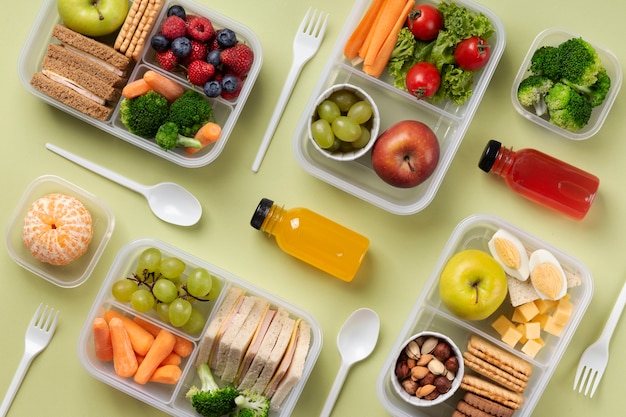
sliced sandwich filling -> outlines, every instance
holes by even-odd
[[[42,73],[53,81],[63,85],[75,91],[86,98],[91,100],[101,105],[106,105],[106,100],[91,92],[76,82],[68,78],[62,76],[50,70],[44,69],[43,68]]]

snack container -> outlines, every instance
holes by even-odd
[[[447,100],[436,104],[417,99],[409,93],[395,87],[391,78],[385,71],[379,79],[366,75],[359,66],[354,66],[343,54],[344,45],[368,8],[369,1],[357,0],[347,20],[298,124],[292,140],[292,147],[296,160],[306,172],[323,181],[354,196],[392,213],[402,215],[414,214],[426,208],[434,198],[469,126],[487,88],[504,50],[506,37],[503,24],[493,12],[471,0],[458,0],[456,4],[484,14],[491,22],[495,32],[489,40],[491,48],[491,56],[486,66],[475,74],[472,96],[462,105],[456,105]],[[372,167],[370,153],[348,163],[330,159],[320,153],[309,140],[308,126],[315,102],[321,93],[335,84],[349,83],[361,88],[373,98],[380,110],[380,132],[384,132],[390,126],[405,119],[418,120],[428,125],[436,134],[440,144],[440,160],[434,172],[425,182],[414,188],[405,189],[390,186],[377,176]],[[426,1],[436,6],[441,1]]]
[[[236,21],[215,11],[188,0],[167,0],[164,5],[151,33],[150,37],[158,32],[169,7],[175,4],[183,6],[188,14],[202,15],[210,19],[216,30],[222,28],[230,28],[237,34],[238,40],[248,45],[254,53],[254,62],[244,82],[239,96],[234,100],[227,100],[220,98],[206,99],[213,105],[214,121],[223,128],[219,140],[191,156],[179,148],[166,151],[160,148],[153,139],[146,139],[130,133],[121,122],[119,112],[119,100],[111,117],[104,122],[86,115],[40,92],[30,85],[31,77],[39,70],[48,45],[52,42],[59,42],[50,37],[54,26],[61,22],[56,6],[56,0],[45,0],[35,21],[32,30],[23,47],[18,64],[18,74],[21,82],[28,91],[45,102],[77,118],[140,148],[178,165],[189,168],[196,168],[208,165],[218,157],[226,145],[260,71],[263,58],[260,42],[253,31]],[[141,77],[146,70],[151,69],[169,77],[180,83],[186,89],[194,89],[204,95],[202,88],[191,84],[186,78],[183,72],[167,72],[160,67],[148,39],[139,60],[129,70],[129,82]]]
[[[518,113],[532,122],[570,140],[586,140],[596,134],[602,126],[620,90],[623,76],[620,62],[613,52],[605,48],[586,37],[564,28],[554,27],[544,30],[538,34],[530,46],[515,78],[511,90],[511,99],[513,106]],[[537,116],[534,111],[521,105],[517,98],[517,89],[521,81],[531,74],[529,70],[532,56],[536,50],[543,46],[557,46],[561,43],[572,38],[582,38],[591,44],[596,50],[611,80],[611,87],[603,103],[593,109],[590,120],[586,126],[579,131],[573,132],[563,129],[550,123],[547,115]]]
[[[109,205],[91,193],[60,177],[53,175],[43,175],[32,181],[22,195],[9,222],[6,235],[6,243],[9,254],[16,263],[32,273],[62,288],[74,288],[85,282],[90,276],[106,247],[115,227],[115,217]],[[92,240],[86,253],[76,260],[67,265],[55,266],[38,261],[23,244],[22,234],[24,223],[24,218],[32,202],[50,193],[61,193],[72,196],[81,201],[89,211],[92,217],[93,227],[93,235]]]
[[[195,361],[202,336],[229,288],[235,286],[244,290],[246,294],[262,297],[269,301],[271,306],[284,308],[290,316],[300,318],[308,323],[311,329],[311,342],[302,377],[282,403],[280,409],[270,412],[271,417],[288,417],[294,408],[320,353],[322,345],[322,334],[319,324],[310,314],[294,305],[269,293],[214,265],[193,256],[163,242],[151,239],[139,239],[124,246],[117,255],[107,275],[82,328],[78,342],[78,353],[81,364],[95,378],[170,415],[182,417],[198,417],[189,400],[185,395],[192,385],[200,386],[200,380],[197,376]],[[186,263],[185,276],[192,268],[203,267],[214,277],[214,284],[221,288],[217,297],[207,302],[195,302],[202,304],[196,308],[207,318],[203,331],[195,334],[189,334],[182,328],[177,328],[159,319],[154,310],[144,313],[136,312],[130,304],[118,301],[111,294],[112,284],[118,280],[130,276],[136,269],[139,256],[147,248],[155,248],[160,250],[163,257],[174,256]],[[153,324],[189,341],[193,346],[193,351],[190,356],[183,358],[180,366],[183,373],[177,384],[173,385],[152,382],[142,385],[134,382],[133,378],[122,378],[115,373],[112,362],[102,362],[96,356],[94,347],[92,325],[95,318],[102,317],[106,311],[110,309],[132,319],[139,317]]]
[[[504,350],[530,363],[533,370],[524,393],[521,408],[514,413],[519,417],[530,417],[533,411],[574,334],[591,300],[593,293],[593,282],[590,273],[584,264],[550,244],[495,216],[484,214],[475,214],[461,221],[453,231],[433,269],[431,274],[412,309],[379,373],[376,383],[377,393],[381,403],[389,414],[398,417],[430,417],[451,415],[465,391],[461,389],[453,396],[442,404],[427,408],[418,408],[402,400],[391,385],[391,375],[393,374],[398,351],[407,338],[416,333],[423,331],[430,331],[445,334],[464,352],[471,335],[476,335]],[[521,344],[512,347],[502,342],[499,335],[490,324],[502,314],[510,318],[513,311],[512,305],[507,298],[497,311],[485,320],[471,321],[460,319],[447,310],[440,300],[438,286],[440,273],[451,256],[460,251],[467,249],[477,249],[489,252],[487,243],[498,229],[504,229],[516,236],[528,251],[543,249],[550,251],[557,259],[565,271],[579,280],[579,285],[570,287],[568,291],[573,308],[572,313],[560,336],[556,336],[543,332],[542,337],[546,344],[533,358],[520,351]],[[468,375],[467,365],[464,373]]]

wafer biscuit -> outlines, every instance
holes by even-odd
[[[469,352],[464,352],[463,355],[464,363],[466,367],[484,376],[489,378],[511,390],[519,393],[523,393],[527,386],[527,382],[510,374],[499,367],[488,362],[480,358]]]
[[[532,365],[528,362],[498,347],[475,335],[472,335],[468,343],[468,351],[475,356],[495,366],[521,380],[527,382],[532,374]]]
[[[461,382],[461,388],[467,391],[489,399],[500,404],[516,410],[520,408],[524,398],[518,393],[513,392],[505,388],[473,375],[464,375]]]
[[[463,398],[463,401],[472,406],[493,416],[498,417],[510,417],[514,414],[515,410],[511,408],[495,402],[470,392],[466,392]]]

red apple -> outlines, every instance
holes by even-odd
[[[419,185],[432,175],[439,161],[440,150],[439,143],[435,134],[426,124],[413,120],[403,120],[386,129],[377,139],[372,148],[371,160],[374,171],[384,181],[393,186],[401,188],[410,188]]]

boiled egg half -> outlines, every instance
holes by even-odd
[[[507,274],[521,281],[526,281],[529,276],[529,259],[527,251],[521,241],[513,234],[503,229],[498,229],[487,243],[492,256],[500,263]]]
[[[557,300],[563,297],[567,291],[567,279],[560,263],[552,253],[544,249],[538,249],[531,254],[529,261],[531,282],[534,288],[540,297],[544,299]]]

